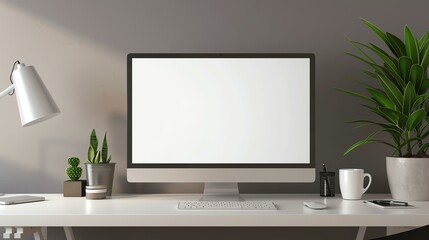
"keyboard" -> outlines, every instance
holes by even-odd
[[[180,201],[178,205],[178,210],[277,210],[277,209],[273,202],[269,201]]]

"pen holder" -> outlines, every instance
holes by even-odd
[[[334,197],[335,195],[335,172],[321,172],[319,173],[320,177],[320,196],[327,197]]]

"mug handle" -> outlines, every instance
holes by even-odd
[[[372,180],[372,178],[370,174],[369,173],[365,173],[364,176],[364,178],[367,177],[369,178],[369,181],[367,186],[365,186],[367,187],[363,189],[363,193],[362,194],[366,192],[369,188],[371,184]]]

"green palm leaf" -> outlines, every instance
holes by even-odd
[[[365,100],[373,103],[376,103],[375,100],[372,99],[365,96],[361,94],[356,93],[348,90],[346,90],[339,88],[334,88],[337,90],[341,92],[349,94],[354,96]]]
[[[417,125],[421,123],[421,122],[424,118],[426,115],[426,111],[425,113],[424,109],[421,109],[414,111],[409,117],[407,122],[405,128],[406,131],[410,131],[414,129]]]
[[[406,52],[405,45],[399,38],[394,35],[390,33],[386,32],[386,36],[388,41],[389,41],[390,45],[394,50],[394,52],[395,56],[399,58],[403,56],[406,56]]]
[[[377,75],[382,86],[386,94],[389,98],[396,106],[398,109],[402,109],[403,98],[402,95],[401,91],[396,87],[396,85],[391,82],[391,81],[381,74],[377,74]]]
[[[404,28],[404,32],[405,46],[408,58],[412,59],[412,60],[414,64],[419,64],[419,48],[418,43],[416,39],[407,25]]]
[[[387,35],[386,32],[383,31],[374,24],[362,18],[361,17],[361,21],[375,33],[389,48],[394,54],[395,52],[395,51],[392,47],[390,43]]]
[[[421,66],[422,66],[424,70],[428,70],[427,69],[429,65],[429,44],[425,44],[427,45],[422,49],[420,57],[421,57]]]
[[[418,150],[418,155],[420,155],[426,152],[429,147],[429,143],[426,143],[422,145]]]
[[[410,83],[411,81],[414,85],[416,90],[416,92],[420,92],[420,88],[421,88],[424,77],[424,71],[422,66],[415,64],[411,66],[410,71]]]
[[[406,84],[409,80],[409,75],[410,69],[412,65],[412,61],[409,57],[405,56],[403,56],[399,58],[399,67],[401,74],[402,78]]]
[[[385,93],[380,90],[371,87],[367,87],[366,89],[375,100],[382,106],[393,109],[395,106],[393,102],[387,97]]]
[[[416,98],[416,94],[414,86],[412,82],[409,82],[405,89],[404,93],[403,102],[403,107],[402,112],[403,114],[408,116],[409,115],[414,103]]]
[[[370,46],[359,42],[353,41],[351,41],[351,42],[364,47],[372,51],[382,59],[389,69],[397,73],[399,73],[395,63],[392,59],[393,58],[384,51],[378,47],[372,44],[370,44]]]
[[[429,31],[427,31],[422,37],[419,41],[419,43],[420,49],[424,48],[428,43],[429,45]]]

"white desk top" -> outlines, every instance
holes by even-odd
[[[222,226],[245,226],[249,227],[286,226],[402,226],[421,226],[429,224],[429,201],[423,202],[409,202],[417,207],[413,209],[383,209],[367,205],[361,200],[342,200],[339,196],[334,198],[326,198],[320,197],[316,194],[245,194],[241,195],[247,200],[267,200],[272,201],[279,207],[279,211],[233,210],[220,211],[216,210],[201,210],[187,211],[177,210],[177,201],[198,200],[200,195],[190,194],[117,195],[105,200],[88,200],[84,197],[80,198],[65,198],[60,194],[33,194],[31,195],[45,196],[48,201],[5,206],[0,204],[0,226],[115,226],[119,227],[124,226],[181,226],[185,227],[196,226],[205,226],[209,227]],[[302,201],[317,201],[324,202],[329,208],[322,210],[312,210],[303,206]],[[366,194],[365,199],[376,199],[389,198],[389,195],[379,195]]]

